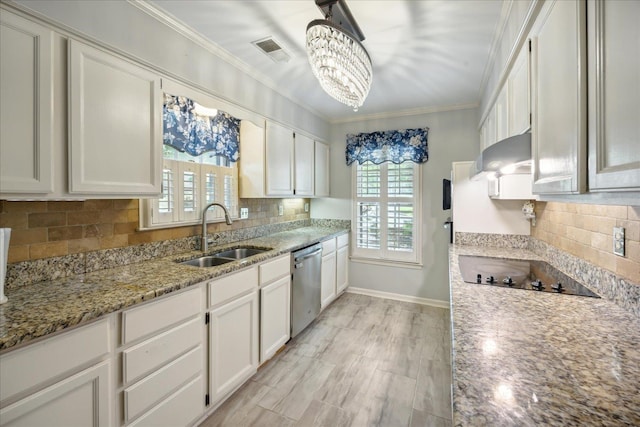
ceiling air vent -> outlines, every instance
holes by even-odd
[[[263,39],[257,40],[252,42],[258,49],[268,56],[275,62],[287,62],[292,58],[273,37],[268,37]]]

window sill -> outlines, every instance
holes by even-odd
[[[351,256],[350,259],[353,262],[366,264],[381,265],[390,267],[403,268],[414,269],[419,270],[423,268],[423,264],[420,262],[412,262],[391,260],[374,258],[365,258],[361,257]]]
[[[202,219],[195,221],[174,222],[154,225],[148,226],[139,226],[135,231],[145,231],[163,229],[182,227],[191,226],[202,226]],[[224,223],[226,219],[222,218],[217,219],[207,220],[207,224],[218,223]],[[232,222],[239,221],[243,221],[245,220],[238,217],[231,217]]]

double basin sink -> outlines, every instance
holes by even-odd
[[[212,255],[204,256],[190,260],[180,262],[180,264],[198,267],[212,267],[222,265],[231,262],[244,259],[254,255],[269,251],[271,248],[238,247],[238,248],[222,251]]]

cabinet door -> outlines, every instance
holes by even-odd
[[[0,19],[0,109],[0,193],[47,193],[53,191],[52,172],[53,114],[52,31],[37,24],[17,16],[3,9]]]
[[[520,135],[530,129],[530,68],[529,64],[530,52],[530,42],[527,41],[518,56],[515,62],[508,78],[508,94],[509,100],[508,104],[509,116],[509,123],[508,136]]]
[[[257,125],[248,120],[242,120],[240,126],[240,142],[239,183],[240,198],[258,198],[265,197],[265,133],[264,122]]]
[[[589,62],[588,66],[589,96],[589,191],[634,190],[640,189],[640,83],[640,28],[637,21],[640,16],[640,1],[604,1],[598,0],[588,2],[588,36]]]
[[[508,85],[504,85],[501,90],[499,95],[496,101],[495,107],[496,117],[496,142],[504,139],[509,136],[508,119]]]
[[[111,418],[110,361],[105,361],[78,373],[0,410],[0,418],[3,426],[67,426],[71,427],[102,426],[107,427],[112,425]]]
[[[323,309],[331,303],[336,298],[336,255],[335,252],[327,256],[322,257],[321,274],[321,308]]]
[[[315,197],[329,197],[330,193],[330,147],[326,144],[315,140]]]
[[[585,18],[584,1],[556,1],[547,3],[539,18],[540,22],[536,24],[537,30],[532,41],[533,83],[533,97],[532,150],[534,166],[534,194],[545,194],[579,193],[585,191],[586,181],[586,91]]]
[[[496,135],[496,109],[495,103],[485,121],[484,128],[485,126],[485,132],[484,145],[482,149],[486,148],[492,145],[497,142]]]
[[[291,287],[290,276],[288,275],[261,289],[260,308],[260,363],[264,362],[273,356],[279,348],[283,346],[290,338]]]
[[[315,152],[314,143],[312,139],[300,134],[295,134],[295,187],[294,194],[297,196],[314,196],[314,156]]]
[[[211,402],[215,404],[256,372],[258,364],[258,331],[258,292],[253,292],[210,312],[209,350],[210,354],[209,367]]]
[[[336,286],[338,295],[348,287],[348,267],[349,247],[345,246],[337,249],[336,278],[337,282]]]
[[[69,97],[69,192],[74,193],[125,195],[159,195],[161,191],[162,159],[162,146],[160,77],[133,64],[108,53],[88,46],[74,40],[69,40],[69,65],[68,69]]]
[[[266,147],[265,151],[266,159],[266,196],[285,196],[294,194],[294,175],[293,171],[294,159],[294,142],[292,130],[271,122],[267,122],[266,127]]]

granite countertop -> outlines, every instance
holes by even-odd
[[[344,233],[349,230],[337,228],[304,227],[260,237],[209,248],[208,254],[240,246],[272,248],[268,251],[239,261],[235,261],[215,267],[201,268],[184,265],[174,262],[195,258],[203,254],[199,251],[192,251],[152,260],[24,286],[6,291],[8,302],[0,306],[0,352],[10,348],[50,334],[57,331],[84,323],[133,305],[240,269]]]
[[[521,259],[542,259],[532,252],[522,249],[506,249],[451,245],[450,250],[453,392],[453,423],[457,426],[527,426],[550,425],[573,426],[601,426],[640,425],[640,319],[607,300],[463,283],[458,266],[458,255],[474,255]]]

